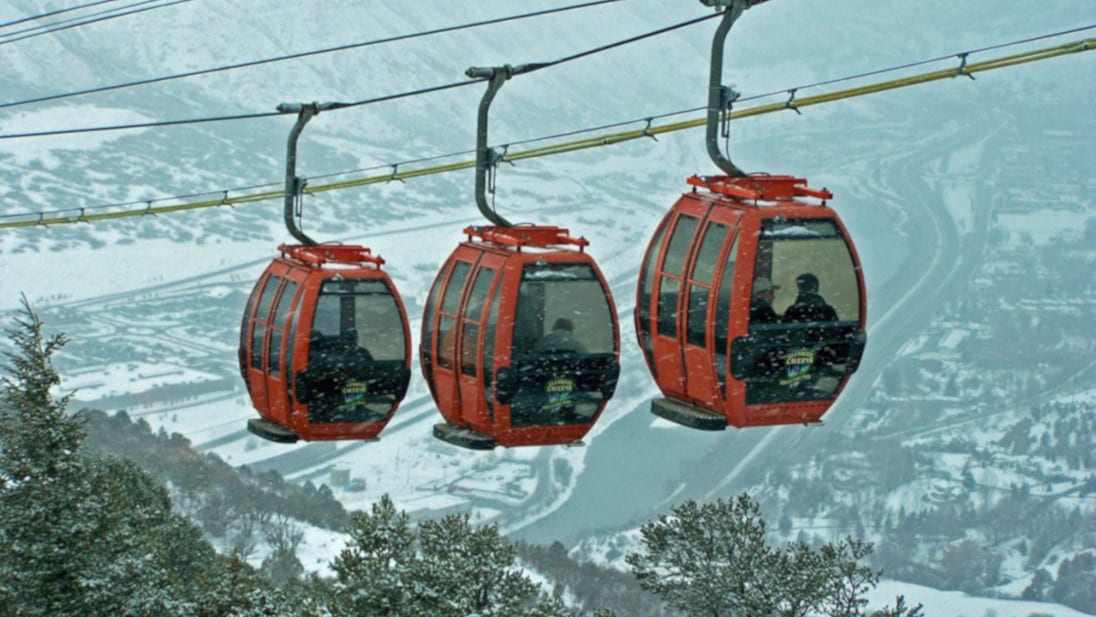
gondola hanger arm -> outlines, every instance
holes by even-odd
[[[729,137],[729,130],[726,124],[730,117],[731,106],[739,94],[732,89],[722,85],[722,72],[725,41],[733,24],[745,10],[769,0],[699,0],[706,6],[723,9],[723,17],[714,35],[711,50],[711,59],[706,126],[706,142],[709,155],[715,165],[728,175],[734,177],[742,177],[747,175],[739,168],[720,150],[718,140],[722,130]],[[720,122],[721,117],[724,123],[722,128]]]
[[[488,87],[480,102],[477,121],[476,169],[475,189],[476,203],[482,215],[494,225],[501,227],[513,227],[512,223],[497,213],[487,201],[486,195],[488,191],[488,174],[493,172],[495,167],[501,158],[495,150],[488,148],[488,122],[490,106],[495,96],[504,83],[515,75],[530,72],[550,65],[550,63],[531,63],[514,66],[508,64],[496,67],[470,67],[464,72],[469,78],[488,82]]]
[[[287,144],[286,171],[284,198],[284,218],[287,229],[293,237],[306,246],[315,246],[320,244],[303,232],[298,225],[296,219],[300,216],[301,201],[306,184],[306,180],[296,175],[296,159],[298,139],[306,124],[316,115],[323,111],[338,109],[350,106],[346,103],[336,102],[327,102],[321,103],[314,102],[310,103],[280,103],[276,109],[281,114],[297,114],[297,120],[290,133]]]

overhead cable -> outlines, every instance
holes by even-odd
[[[252,119],[283,115],[276,111],[161,121],[92,127],[86,127],[0,135],[0,140],[128,130],[146,128]],[[545,63],[539,63],[536,70],[555,66],[583,58],[688,26],[719,16],[715,14],[682,22]],[[483,78],[465,80],[399,93],[381,96],[350,102],[340,102],[332,104],[331,110],[340,110],[473,85],[484,80]]]
[[[4,103],[0,103],[0,109],[35,103],[44,102],[152,84],[280,62],[344,51],[479,27],[597,6],[622,0],[598,0],[544,10],[444,27],[407,34],[391,36],[372,40],[244,62],[109,85]]]
[[[801,90],[855,80],[918,67],[984,52],[998,50],[1019,45],[1055,38],[1086,31],[1096,29],[1096,24],[1083,26],[1051,33],[953,53],[928,59],[842,77],[834,79],[815,82],[811,84],[738,98],[736,102],[744,102],[787,93],[793,90]]]
[[[40,36],[91,24],[106,21],[189,2],[193,0],[176,0],[151,6],[146,6],[158,0],[143,0],[133,4],[104,11],[93,15],[103,15],[94,19],[72,18],[49,24],[41,25],[11,33],[0,34],[0,46]],[[25,32],[32,32],[21,36],[14,36]]]
[[[50,23],[35,25],[19,30],[0,34],[0,39],[16,39],[17,35],[39,31],[47,30],[53,32],[91,23],[98,23],[99,19],[90,19],[104,16],[113,17],[128,10],[155,3],[160,0],[140,0],[132,4],[107,9],[81,16],[72,17]],[[0,41],[1,45],[9,41]],[[32,38],[28,36],[17,39]],[[45,32],[39,32],[35,37]]]
[[[1096,49],[1096,37],[1052,47],[1034,50],[974,63],[965,63],[958,69],[954,67],[796,99],[795,107],[802,108],[915,85],[1014,66]],[[137,210],[89,213],[93,209],[101,209],[109,206],[99,206],[33,213],[2,215],[0,219],[18,218],[22,220],[0,221],[0,229],[97,221],[242,204],[284,198],[282,189],[229,197],[228,191],[207,194],[222,194],[220,198],[188,203],[153,206],[153,201],[170,201],[177,198],[165,198],[143,202],[147,207]],[[503,160],[515,161],[616,144],[706,125],[706,117],[701,118],[654,126],[648,121],[644,128],[609,134],[535,148],[509,151]],[[392,173],[308,186],[304,192],[312,194],[473,168],[475,160],[466,160],[437,166],[399,171],[397,165],[383,166],[394,169]],[[734,111],[729,115],[733,120],[783,111],[789,108],[783,101]],[[59,212],[74,212],[78,214],[47,216]]]
[[[53,16],[73,11],[84,9],[111,2],[119,1],[117,0],[98,0],[96,1],[61,9],[54,10],[21,18],[3,23],[0,23],[0,28],[3,28]]]

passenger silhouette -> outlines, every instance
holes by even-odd
[[[795,302],[785,311],[783,322],[822,322],[837,321],[838,317],[834,308],[826,302],[819,292],[819,280],[814,274],[807,272],[799,275],[796,280],[798,294]]]
[[[550,353],[586,353],[585,347],[578,341],[573,332],[574,327],[572,320],[565,318],[559,318],[555,322],[551,331],[544,336],[536,345],[534,351],[539,354]]]
[[[774,286],[769,278],[759,277],[754,281],[753,290],[753,295],[750,308],[750,324],[760,324],[777,323],[779,319],[771,304],[773,300],[775,291],[780,286]]]

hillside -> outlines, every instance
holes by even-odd
[[[781,523],[780,538],[858,533],[876,541],[888,575],[940,588],[1056,600],[1063,569],[1087,575],[1084,556],[1094,554],[1091,456],[1093,264],[1094,55],[1080,54],[1004,70],[732,123],[731,155],[748,171],[792,172],[828,189],[859,250],[868,284],[869,348],[864,365],[821,428],[792,427],[698,434],[652,419],[646,402],[657,393],[639,355],[631,322],[636,272],[647,237],[690,173],[712,171],[697,130],[502,167],[497,206],[514,220],[552,222],[586,235],[613,289],[621,315],[624,371],[618,392],[584,447],[465,453],[429,437],[438,416],[416,365],[408,398],[378,443],[273,445],[243,431],[252,412],[236,368],[237,329],[246,293],[286,235],[278,201],[84,224],[0,230],[0,309],[14,309],[25,292],[51,328],[72,336],[57,365],[81,406],[126,413],[234,466],[277,471],[292,483],[327,491],[348,510],[365,509],[385,493],[418,518],[466,510],[478,522],[496,522],[513,537],[546,545],[558,539],[577,558],[602,560],[642,522],[687,497],[708,500],[750,490]],[[0,107],[0,133],[270,111],[282,101],[358,100],[460,81],[466,67],[554,59],[708,13],[700,4],[631,0],[579,11],[47,103]],[[385,37],[514,13],[512,3],[493,1],[464,6],[334,0],[307,9],[277,3],[204,0],[0,46],[0,103]],[[177,195],[198,196],[156,204],[243,194],[241,187],[280,187],[289,117],[33,139],[0,139],[0,218],[141,208],[149,201]],[[749,96],[1087,25],[1092,12],[1083,0],[1003,11],[995,1],[878,4],[869,0],[830,4],[782,0],[750,9],[729,37],[725,79]],[[492,107],[491,142],[501,144],[605,124],[703,106],[712,20],[510,81]],[[470,170],[309,196],[304,229],[330,240],[365,242],[384,256],[417,328],[429,283],[465,224],[477,221]],[[387,173],[395,163],[470,150],[480,86],[319,115],[302,136],[299,172],[310,177],[373,168],[329,179]],[[13,0],[0,7],[0,22],[53,8],[48,1]],[[971,550],[994,574],[948,571]],[[1005,53],[1084,38],[1079,34],[1012,48]],[[343,491],[345,477],[365,480],[365,491]],[[958,66],[954,57],[922,69]],[[1061,589],[1084,590],[1084,576]],[[554,6],[522,2],[522,11]]]

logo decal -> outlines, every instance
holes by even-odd
[[[784,377],[778,381],[781,386],[789,386],[810,379],[810,374],[815,358],[815,352],[809,349],[798,349],[790,352],[785,356],[784,363]]]
[[[368,391],[368,382],[352,380],[342,389],[343,403],[338,406],[339,410],[351,409],[363,404]]]
[[[558,377],[550,380],[546,385],[545,389],[547,396],[547,402],[542,408],[543,411],[550,412],[559,411],[572,404],[572,397],[574,389],[574,380],[566,377]]]

